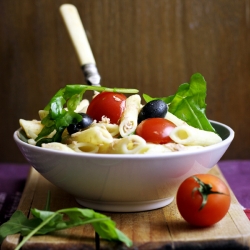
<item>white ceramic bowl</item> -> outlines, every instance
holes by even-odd
[[[223,124],[217,122],[211,121],[218,134],[222,137],[223,141],[215,145],[210,146],[194,151],[175,152],[166,154],[144,155],[132,155],[77,153],[72,153],[56,151],[30,145],[20,140],[18,136],[19,130],[14,133],[14,140],[27,161],[43,176],[52,183],[66,191],[74,196],[80,205],[102,211],[119,212],[130,212],[150,210],[165,206],[172,202],[176,193],[178,187],[184,179],[194,174],[208,172],[220,159],[228,148],[234,137],[234,131],[229,127]]]

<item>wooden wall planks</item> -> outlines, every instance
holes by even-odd
[[[1,0],[0,5],[0,74],[1,88],[0,97],[2,104],[0,111],[1,124],[0,135],[2,141],[0,145],[1,156],[0,161],[7,162],[24,162],[11,136],[18,125],[19,118],[29,119],[38,118],[37,111],[45,106],[54,93],[60,88],[67,84],[76,83],[84,84],[84,79],[71,43],[59,13],[59,6],[64,3],[72,3],[78,8],[92,48],[102,80],[102,85],[107,86],[131,87],[140,89],[141,93],[147,93],[153,96],[172,95],[181,83],[189,81],[190,76],[196,72],[200,72],[205,78],[208,84],[207,109],[207,115],[210,119],[219,121],[232,127],[236,133],[235,139],[223,159],[244,159],[249,158],[250,148],[250,131],[248,127],[250,120],[248,113],[250,89],[250,42],[249,38],[250,28],[250,0],[173,0],[105,0],[101,1],[95,0],[57,0],[53,1],[25,0]]]

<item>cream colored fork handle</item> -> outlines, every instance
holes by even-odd
[[[75,6],[71,4],[64,4],[60,6],[60,12],[64,21],[66,27],[74,47],[79,60],[81,66],[88,64],[95,64],[95,60],[93,55],[82,23],[78,12]]]

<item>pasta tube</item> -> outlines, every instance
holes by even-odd
[[[132,135],[119,139],[114,140],[114,141],[109,149],[107,153],[120,154],[135,154],[139,152],[146,144],[146,141],[142,138],[139,136],[135,135]]]
[[[102,121],[101,122],[95,123],[91,126],[98,126],[103,128],[107,130],[112,136],[113,137],[115,137],[119,135],[119,126],[116,124],[112,124],[108,122]]]
[[[28,141],[27,139],[28,144],[35,145],[36,145],[36,141],[35,140],[40,132],[41,132],[44,127],[45,126],[41,124],[41,121],[33,120],[28,120],[20,119],[19,122],[20,125],[25,132],[27,137],[28,137]],[[47,136],[45,137],[49,138],[52,138],[56,132],[56,130],[54,130]]]
[[[202,146],[197,145],[193,146],[185,146],[181,144],[173,143],[168,143],[163,145],[168,148],[169,148],[169,150],[173,151],[171,152],[180,151],[192,150],[196,150],[204,147]]]
[[[30,121],[22,119],[19,120],[20,125],[24,130],[28,138],[30,138],[35,139],[41,131],[42,130],[44,126],[41,123],[41,121],[34,120]]]
[[[165,119],[169,120],[170,121],[176,125],[177,126],[181,126],[179,125],[187,124],[182,120],[178,118],[178,117],[173,114],[169,112],[168,111],[165,117]]]
[[[141,149],[138,153],[141,154],[149,154],[162,153],[170,152],[174,151],[172,150],[165,145],[149,143],[145,143],[147,144],[143,147]]]
[[[74,150],[73,150],[66,145],[61,143],[55,142],[51,142],[53,143],[43,143],[41,146],[44,148],[55,150],[59,151],[70,152],[74,152]]]
[[[99,153],[105,153],[105,152],[108,148],[111,142],[112,143],[113,142],[113,138],[111,134],[104,128],[98,126],[94,126],[80,132],[78,132],[74,134],[72,134],[71,139],[74,141],[88,143],[93,144],[99,146]]]
[[[99,147],[99,146],[89,143],[79,142],[73,141],[72,143],[67,146],[76,152],[83,153],[83,152],[92,153],[98,153]]]
[[[175,142],[186,146],[197,146],[195,145],[202,146],[207,146],[215,144],[221,142],[222,140],[216,133],[208,131],[201,130],[193,127],[186,124],[178,126],[174,128],[170,134],[170,138]]]
[[[119,130],[121,137],[125,137],[129,135],[135,131],[137,126],[137,124],[138,114],[141,107],[140,102],[141,104],[141,97],[137,94],[133,95],[132,95],[126,99],[126,106],[122,116],[121,121],[119,126]]]

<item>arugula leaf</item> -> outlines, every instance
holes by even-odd
[[[24,214],[20,211],[16,210],[18,211],[15,211],[9,220],[1,225],[0,228],[0,245],[7,235],[15,234],[21,232],[23,228],[32,228],[32,223],[36,224],[37,223],[33,221],[35,220],[28,220]]]
[[[130,248],[133,244],[131,240],[117,228],[115,222],[108,217],[91,209],[83,209],[75,207],[76,208],[68,208],[59,210],[55,212],[47,211],[45,210],[31,209],[31,212],[34,218],[28,220],[22,212],[17,210],[12,216],[10,220],[0,226],[0,244],[4,239],[5,237],[12,234],[21,233],[22,236],[25,236],[19,244],[16,249],[17,250],[21,248],[25,243],[28,239],[34,235],[41,235],[56,231],[86,224],[91,224],[102,239],[120,241],[124,243]],[[67,216],[67,220],[63,219],[65,214]]]
[[[181,84],[175,94],[168,97],[158,98],[153,98],[143,93],[143,97],[146,102],[156,99],[160,99],[167,103],[169,107],[168,111],[187,123],[192,126],[203,130],[215,132],[215,130],[207,118],[205,113],[206,109],[206,105],[205,101],[206,95],[206,82],[204,78],[200,73],[196,73],[191,76],[189,83],[185,83]]]
[[[28,138],[24,130],[22,128],[19,132],[19,138],[23,141],[27,143],[28,143]]]
[[[74,122],[80,122],[83,117],[79,114],[75,113],[74,111],[82,99],[83,95],[86,90],[99,91],[97,92],[107,91],[111,92],[128,93],[138,93],[138,89],[113,88],[109,88],[100,86],[78,85],[67,85],[58,91],[51,99],[44,109],[44,110],[49,112],[47,116],[43,118],[41,122],[44,126],[44,127],[36,139],[37,143],[35,144],[40,147],[42,143],[55,142],[60,142],[62,134],[65,128]],[[51,138],[44,138],[54,131],[55,129],[56,131],[55,135]],[[64,106],[65,104],[67,108],[67,111]]]

